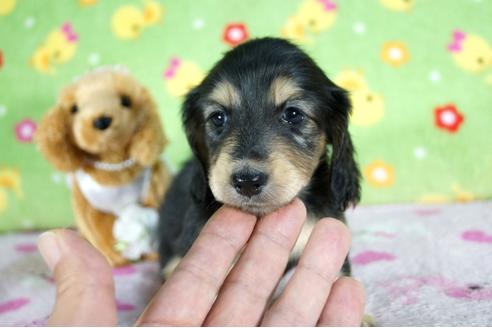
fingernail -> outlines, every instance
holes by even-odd
[[[38,248],[46,264],[47,264],[51,271],[53,271],[56,265],[59,261],[61,257],[61,253],[59,245],[56,234],[52,231],[48,231],[41,234],[38,238]]]

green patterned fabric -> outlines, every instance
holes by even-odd
[[[133,75],[151,90],[158,104],[165,130],[171,142],[164,154],[178,168],[190,154],[179,120],[179,111],[183,93],[192,85],[198,83],[225,51],[249,38],[265,36],[285,36],[300,44],[338,84],[350,90],[354,107],[351,128],[364,178],[362,203],[417,202],[447,202],[489,198],[492,194],[492,154],[491,139],[492,111],[492,1],[484,0],[250,0],[168,0],[135,0],[113,1],[91,0],[0,0],[0,231],[34,227],[41,228],[72,224],[70,195],[65,176],[55,171],[42,157],[32,142],[36,124],[55,101],[58,90],[78,76],[96,67],[118,64],[126,66]]]

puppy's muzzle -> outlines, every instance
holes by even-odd
[[[268,175],[262,172],[256,170],[250,169],[243,169],[232,174],[231,178],[232,184],[235,189],[239,194],[250,198],[256,195],[260,194],[263,188],[266,184],[268,179]]]
[[[93,123],[94,128],[100,130],[105,130],[110,127],[110,126],[112,122],[112,118],[108,116],[100,116],[100,117],[94,120]]]

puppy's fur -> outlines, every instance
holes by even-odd
[[[331,81],[308,55],[289,42],[281,39],[265,38],[245,43],[228,52],[215,66],[201,84],[189,92],[183,107],[182,117],[186,134],[194,155],[175,179],[161,208],[160,235],[160,248],[161,264],[164,268],[172,257],[184,255],[209,217],[224,203],[259,216],[272,212],[298,196],[306,206],[310,220],[316,220],[323,217],[333,217],[344,221],[344,210],[351,204],[356,204],[360,198],[359,170],[354,157],[354,151],[348,128],[350,105],[346,92]]]

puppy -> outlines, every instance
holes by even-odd
[[[344,210],[351,204],[356,204],[360,197],[360,173],[354,157],[354,150],[348,128],[348,123],[351,106],[346,92],[331,81],[308,55],[289,42],[281,39],[263,38],[244,43],[225,54],[224,58],[215,65],[202,83],[189,92],[183,106],[182,117],[187,137],[194,155],[175,178],[160,209],[160,259],[165,275],[177,261],[172,260],[185,254],[210,216],[224,203],[261,217],[290,202],[296,195],[304,202],[308,213],[308,220],[294,249],[292,265],[300,254],[314,224],[321,217],[332,217],[344,221]],[[350,270],[347,262],[343,271],[349,275]]]

